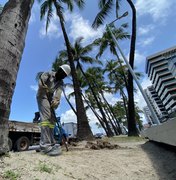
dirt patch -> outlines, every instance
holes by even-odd
[[[167,179],[172,180],[176,180],[176,157],[175,152],[170,151],[151,143],[147,142],[144,140],[137,141],[128,139],[121,141],[114,138],[108,140],[87,142],[85,141],[76,143],[69,146],[69,150],[67,153],[64,146],[62,147],[63,151],[62,155],[55,157],[50,157],[38,153],[34,150],[23,152],[11,152],[9,157],[5,157],[0,160],[0,179],[9,179],[13,176],[14,179],[37,180],[59,180],[57,179],[66,180],[117,180],[165,180]]]

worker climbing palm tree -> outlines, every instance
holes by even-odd
[[[37,100],[41,121],[41,132],[40,147],[41,151],[50,156],[53,156],[61,154],[61,149],[60,147],[55,145],[55,141],[53,133],[53,130],[56,122],[55,115],[53,109],[55,109],[59,106],[62,91],[63,79],[69,75],[71,70],[69,65],[63,64],[65,65],[61,65],[57,71],[57,72],[52,71],[50,72],[45,72],[40,75],[39,82],[39,86],[37,94]]]

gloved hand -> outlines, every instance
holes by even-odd
[[[53,99],[51,102],[51,107],[55,109],[57,109],[58,105],[59,105],[59,101],[57,99]]]

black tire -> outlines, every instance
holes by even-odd
[[[11,139],[9,137],[8,140],[9,151],[13,150],[12,149],[13,144]]]
[[[28,150],[30,143],[29,139],[27,137],[23,136],[21,137],[16,141],[15,146],[15,150],[18,151],[23,151]]]

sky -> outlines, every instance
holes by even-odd
[[[29,122],[33,122],[34,114],[38,110],[36,98],[37,83],[35,79],[37,73],[41,71],[51,71],[52,63],[60,50],[65,48],[61,29],[59,25],[58,18],[54,16],[48,29],[48,33],[46,35],[45,26],[45,20],[41,21],[40,18],[40,6],[36,1],[33,6],[26,39],[25,46],[17,78],[16,86],[12,101],[11,109],[10,120],[15,120]],[[145,69],[146,57],[153,54],[176,45],[176,1],[174,0],[135,0],[134,3],[137,10],[137,37],[136,42],[135,63],[136,71],[142,72],[145,75],[141,78],[140,82],[143,88],[144,89],[151,84],[145,73]],[[73,13],[71,14],[66,10],[64,14],[66,23],[66,29],[72,43],[77,37],[84,36],[84,46],[99,37],[100,37],[105,29],[105,26],[101,26],[98,30],[94,30],[90,27],[98,11],[97,6],[98,1],[92,0],[85,0],[86,4],[84,10],[79,10],[75,9]],[[57,115],[61,116],[61,122],[76,122],[76,118],[74,114],[67,104],[62,94],[61,104],[56,111]],[[128,21],[129,25],[128,32],[131,33],[131,11],[126,1],[121,1],[120,11],[119,14],[123,14],[125,11],[129,11],[129,15],[115,23],[116,27]],[[129,55],[130,40],[126,40],[119,43],[127,59]],[[100,130],[96,128],[95,124],[96,120],[91,111],[88,111],[88,115],[93,133],[99,132]],[[139,90],[135,96],[135,100],[140,108],[143,108],[146,104]],[[106,97],[111,104],[115,104],[119,99],[111,94],[106,94]],[[116,18],[112,12],[106,20],[106,23],[109,23]],[[108,52],[104,54],[104,58],[107,59],[111,56]],[[8,1],[2,0],[0,3],[4,5]],[[73,90],[66,88],[67,94]],[[72,98],[72,103],[75,103]],[[144,116],[143,119],[145,123]]]

